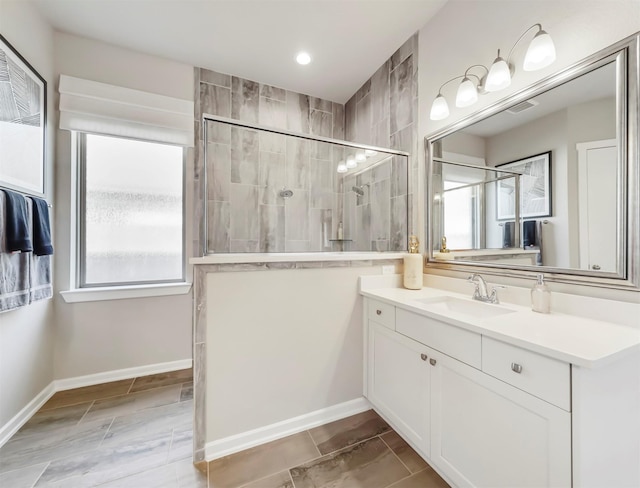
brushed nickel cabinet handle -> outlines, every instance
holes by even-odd
[[[428,358],[426,354],[422,353],[420,356],[423,361],[426,361]]]
[[[515,363],[511,363],[511,370],[516,373],[519,374],[522,372],[522,366],[519,364]]]
[[[379,309],[377,309],[376,312],[377,315],[381,315],[382,313],[383,312]]]

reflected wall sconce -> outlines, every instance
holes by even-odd
[[[541,24],[534,24],[521,35],[510,50],[506,60],[500,56],[500,49],[489,70],[483,65],[473,65],[467,69],[463,75],[452,78],[440,86],[437,97],[433,101],[429,119],[437,121],[447,118],[450,112],[447,101],[441,92],[444,86],[453,81],[462,79],[458,87],[455,100],[456,106],[460,108],[470,106],[477,102],[478,94],[499,91],[510,86],[512,77],[515,71],[514,66],[511,62],[511,57],[515,48],[526,35],[533,29],[538,28],[537,32],[529,44],[522,66],[524,71],[535,71],[547,67],[555,61],[556,57],[555,47],[549,34],[543,30]],[[470,69],[481,67],[487,72],[483,78],[469,73]],[[470,76],[477,80],[475,84],[469,77]]]

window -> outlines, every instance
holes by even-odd
[[[184,175],[183,147],[123,138],[79,133],[79,174],[80,178],[79,251],[78,279],[80,287],[124,285],[184,281],[183,201]]]
[[[479,188],[477,184],[467,184],[463,182],[446,180],[443,182],[444,194],[444,234],[447,238],[447,247],[456,250],[462,250],[475,249],[479,247],[479,229],[480,217],[477,204]]]

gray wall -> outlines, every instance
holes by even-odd
[[[418,233],[417,213],[412,210],[417,207],[418,171],[418,137],[417,133],[418,93],[418,34],[416,33],[401,46],[362,86],[345,105],[345,137],[349,141],[410,152],[410,159],[396,157],[375,175],[363,175],[363,179],[371,181],[371,198],[358,202],[354,222],[358,242],[371,241],[373,250],[403,250],[407,248],[407,217],[409,222],[408,233]],[[407,163],[409,167],[409,180],[407,184]]]
[[[327,250],[328,234],[334,234],[338,219],[331,217],[339,210],[335,191],[336,167],[343,150],[333,145],[217,123],[209,122],[207,148],[208,179],[207,200],[209,249],[218,252],[297,252]],[[273,128],[344,140],[344,105],[202,68],[195,68],[196,103],[195,120],[196,127],[195,192],[196,227],[193,235],[195,255],[202,253],[205,232],[201,228],[203,201],[204,142],[200,121],[203,113]],[[287,201],[276,194],[284,185],[294,190],[294,196]]]

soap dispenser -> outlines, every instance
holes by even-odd
[[[537,281],[531,291],[531,296],[532,310],[541,313],[550,313],[550,291],[544,280],[543,274],[537,274]]]
[[[422,289],[423,283],[423,265],[422,256],[419,252],[419,242],[416,236],[412,235],[409,239],[409,254],[405,255],[404,260],[404,278],[403,283],[405,288],[415,290]]]

